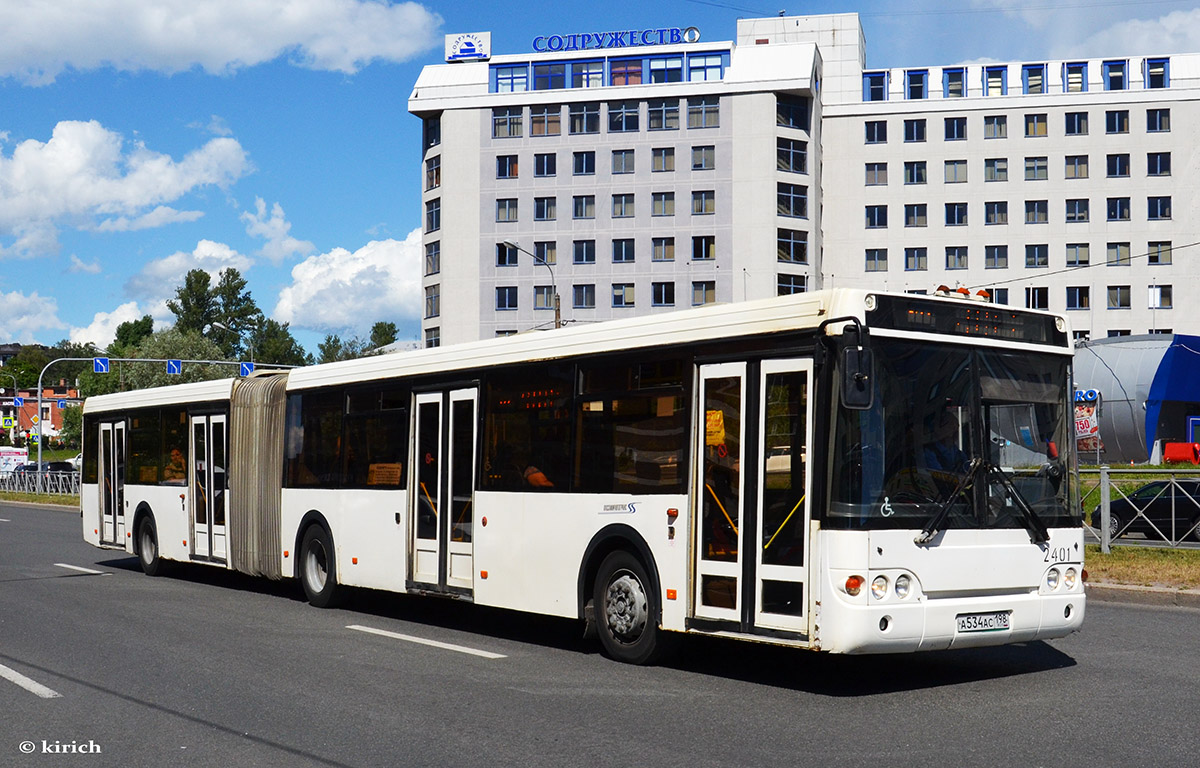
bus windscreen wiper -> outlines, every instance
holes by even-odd
[[[991,465],[988,471],[988,480],[996,478],[1009,495],[1020,513],[1026,527],[1030,532],[1033,542],[1039,544],[1049,542],[1049,533],[1045,524],[1016,488],[1007,474],[997,466]]]
[[[989,483],[994,479],[998,480],[1000,486],[1005,489],[1020,513],[1021,518],[1029,532],[1034,543],[1044,543],[1049,541],[1049,533],[1045,524],[1015,487],[1006,473],[997,466],[986,462],[980,458],[973,458],[970,463],[969,467],[954,490],[914,540],[917,545],[927,544],[938,533],[954,501],[969,486],[975,475],[982,470],[986,471],[986,479]]]
[[[967,471],[963,474],[955,488],[940,506],[934,516],[929,520],[920,533],[915,537],[914,542],[918,545],[925,545],[936,535],[955,501],[971,483],[974,477],[985,464],[984,460],[980,458],[972,458],[970,462]]]

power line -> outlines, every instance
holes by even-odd
[[[1037,277],[1071,273],[1096,267],[1127,266],[1118,262],[1110,262],[1106,260],[1064,268],[1059,270],[1043,272],[1038,272]],[[1019,277],[1001,281],[995,281],[966,287],[973,289],[1004,285],[1020,282],[1028,282],[1036,278],[1028,276]],[[1168,250],[1172,255],[1175,251],[1193,247],[1200,246],[1200,241],[1177,246],[1171,246]],[[1135,259],[1148,258],[1152,252],[1148,251],[1129,258],[1129,265]]]

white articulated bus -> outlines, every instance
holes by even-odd
[[[82,509],[85,540],[136,554],[152,576],[168,561],[201,563],[274,579],[298,578],[313,605],[331,606],[349,586],[434,595],[590,622],[609,656],[636,664],[652,660],[680,633],[707,633],[841,653],[895,652],[1000,644],[1063,636],[1080,628],[1084,613],[1082,524],[1075,478],[1071,415],[1071,334],[1063,317],[963,299],[832,290],[380,356],[262,375],[94,397],[86,401]]]

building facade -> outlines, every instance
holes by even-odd
[[[691,29],[538,37],[529,53],[426,66],[413,89],[408,109],[424,121],[422,158],[425,256],[423,333],[427,346],[553,326],[557,296],[564,322],[589,322],[718,301],[737,301],[838,285],[930,292],[940,285],[986,289],[997,302],[1066,312],[1080,336],[1200,331],[1178,304],[1196,277],[1197,187],[1181,181],[1200,169],[1195,127],[1200,119],[1200,54],[874,70],[865,68],[865,40],[856,14],[740,20],[734,42],[706,43]]]

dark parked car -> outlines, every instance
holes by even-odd
[[[69,461],[52,461],[48,462],[43,462],[46,471],[53,472],[72,472],[76,471],[74,465]]]
[[[1111,537],[1133,533],[1142,533],[1151,539],[1170,538],[1200,540],[1200,480],[1188,480],[1172,481],[1163,480],[1150,482],[1124,497],[1114,491],[1110,503],[1109,533]],[[1101,523],[1101,511],[1099,505],[1093,510],[1092,521],[1094,526],[1099,527]],[[1174,515],[1174,529],[1172,525],[1172,510]]]

